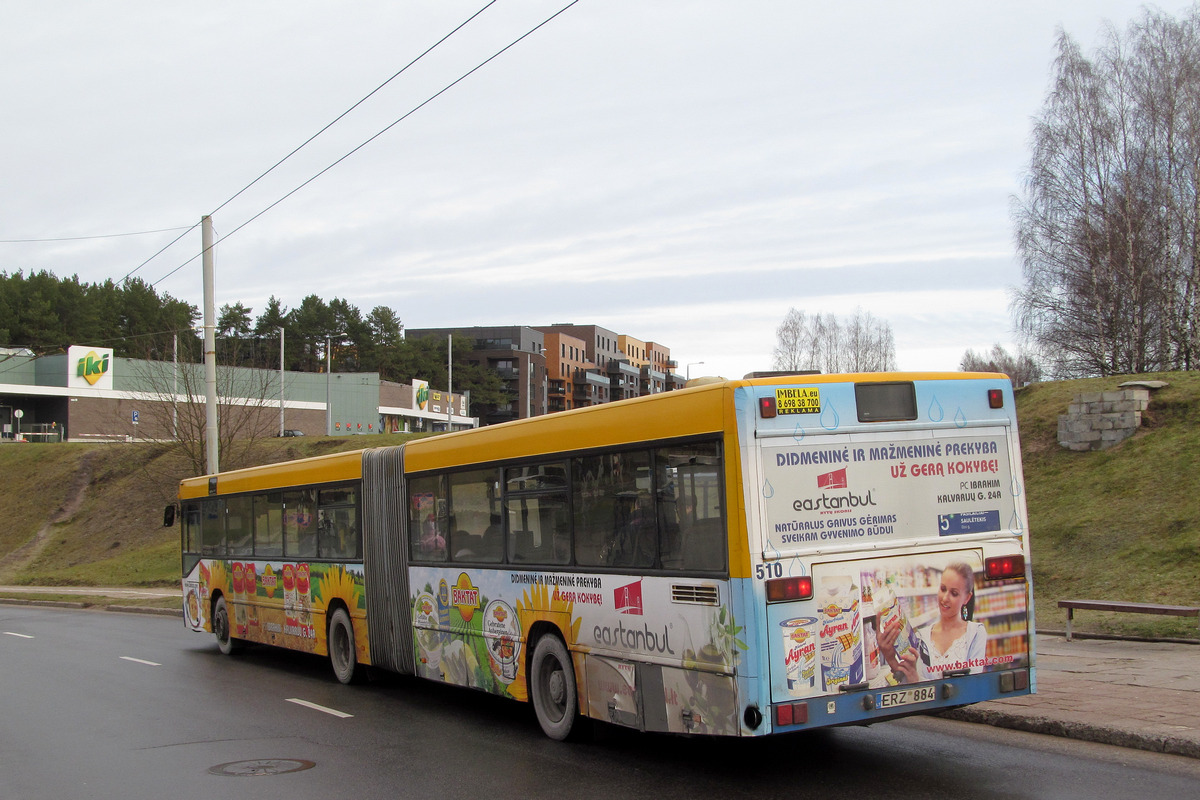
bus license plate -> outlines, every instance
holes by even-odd
[[[935,686],[924,686],[907,689],[880,693],[878,708],[889,708],[911,704],[927,702],[936,700],[937,691]]]

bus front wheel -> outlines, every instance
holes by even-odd
[[[240,642],[231,635],[230,618],[228,608],[224,596],[219,596],[213,606],[212,627],[220,652],[226,655],[231,655],[239,649]]]
[[[327,640],[330,661],[336,677],[342,684],[350,684],[355,682],[358,676],[355,642],[352,621],[344,608],[337,608],[330,617]]]
[[[573,665],[568,651],[562,639],[553,634],[547,634],[538,639],[532,655],[529,692],[539,724],[547,736],[558,741],[566,740],[579,729],[578,696]]]

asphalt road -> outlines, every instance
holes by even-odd
[[[517,798],[544,797],[769,798],[804,795],[831,798],[1056,798],[1187,797],[1200,795],[1200,761],[929,718],[745,742],[643,735],[601,725],[593,741],[563,745],[543,738],[527,706],[398,676],[349,688],[334,682],[326,661],[259,646],[236,657],[221,657],[210,637],[188,633],[175,618],[0,605],[0,800],[251,798]]]

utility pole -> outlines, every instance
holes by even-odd
[[[452,431],[453,402],[452,397],[452,334],[448,336],[448,373],[447,406],[447,432]]]
[[[178,407],[179,403],[178,394],[178,332],[173,333],[173,387],[171,405],[172,403],[172,439],[178,442]]]
[[[284,349],[285,343],[284,334],[285,328],[279,327],[280,340],[279,393],[279,436],[283,437],[285,428],[284,405]]]
[[[206,434],[207,472],[213,474],[219,472],[219,450],[216,374],[214,274],[213,255],[213,231],[211,217],[205,215],[202,219],[204,332],[206,399]]]

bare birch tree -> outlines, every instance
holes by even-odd
[[[1022,197],[1014,201],[1017,245],[1023,268],[1023,284],[1013,297],[1019,330],[1035,344],[1053,374],[1064,377],[1193,368],[1200,350],[1196,327],[1200,311],[1196,292],[1200,262],[1200,7],[1195,7],[1180,21],[1151,8],[1123,34],[1110,27],[1095,57],[1087,58],[1067,33],[1059,31],[1053,86],[1034,125],[1031,156]]]
[[[139,382],[148,387],[140,415],[139,438],[169,445],[176,450],[196,476],[207,473],[206,423],[206,389],[203,365],[194,363],[175,363],[163,361],[130,362],[137,365]],[[234,469],[252,464],[259,441],[272,436],[278,427],[279,375],[270,371],[236,367],[220,367],[217,374],[218,434],[220,465],[223,470]]]
[[[812,316],[792,307],[776,330],[777,341],[773,354],[774,369],[784,371],[801,371],[814,370],[827,373],[850,372],[875,372],[895,369],[896,361],[894,337],[889,324],[859,309],[849,320],[841,321],[833,314],[817,314]]]
[[[1014,387],[1020,387],[1040,380],[1042,375],[1040,367],[1030,352],[1019,348],[1015,355],[1008,352],[997,342],[990,352],[978,353],[972,350],[967,350],[960,362],[960,370],[970,372],[1000,372],[1009,376]]]

